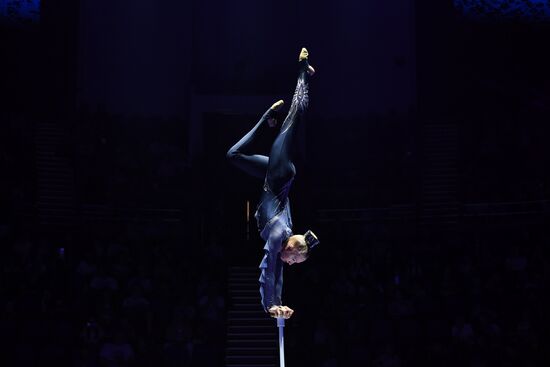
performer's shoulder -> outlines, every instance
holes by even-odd
[[[271,231],[269,233],[269,238],[268,243],[269,241],[271,249],[276,249],[280,251],[284,242],[292,235],[292,231],[283,223],[271,227]]]

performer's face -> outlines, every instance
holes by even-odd
[[[295,242],[291,241],[288,241],[287,244],[281,252],[280,256],[282,261],[290,265],[292,265],[296,263],[300,263],[306,260],[305,256],[299,253],[299,252],[295,245]]]

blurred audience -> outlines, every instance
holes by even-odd
[[[396,366],[545,366],[543,339],[546,332],[548,303],[545,299],[549,274],[542,264],[548,264],[549,252],[541,246],[547,236],[537,225],[532,227],[501,229],[501,242],[497,244],[493,232],[485,228],[475,233],[476,239],[461,244],[459,248],[443,245],[428,252],[387,244],[383,250],[373,243],[382,240],[361,241],[357,239],[346,241],[345,253],[354,255],[348,260],[343,260],[335,254],[338,248],[330,248],[331,271],[315,271],[315,267],[326,260],[323,253],[317,254],[316,263],[295,281],[301,285],[285,287],[285,299],[297,309],[294,322],[301,326],[292,328],[287,337],[290,343],[297,343],[301,347],[289,350],[290,359],[299,360],[306,359],[311,365]],[[522,236],[531,239],[520,246],[513,240]],[[399,258],[398,254],[412,252],[413,256]],[[304,357],[302,350],[316,351]],[[323,292],[321,299],[317,300],[318,292]],[[315,280],[308,275],[315,272]]]
[[[186,239],[144,236],[142,240],[130,243],[134,235],[123,236],[128,229],[123,227],[101,231],[93,238],[80,239],[77,246],[66,242],[64,256],[59,254],[57,241],[41,238],[38,242],[30,236],[13,236],[8,230],[1,241],[10,244],[1,262],[3,276],[0,326],[3,352],[0,363],[5,366],[62,365],[94,367],[153,366],[198,366],[223,364],[223,341],[225,337],[225,279],[221,277],[223,272],[205,275],[201,264],[194,259],[202,257],[217,248],[209,245],[191,252],[180,244]],[[214,341],[219,347],[220,353],[205,353],[205,346],[211,348]]]

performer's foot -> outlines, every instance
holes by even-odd
[[[299,62],[301,62],[305,61],[305,62],[307,66],[307,71],[310,76],[311,76],[315,73],[315,69],[311,66],[308,64],[308,60],[309,54],[306,48],[302,48],[300,52],[299,58]]]
[[[308,59],[309,54],[306,48],[302,48],[300,52],[299,59],[300,62]]]
[[[284,101],[282,100],[278,100],[280,101],[275,102],[271,107],[272,110],[276,111],[280,110],[280,107],[281,109],[284,103]]]
[[[281,109],[284,103],[283,99],[278,101],[276,102],[270,107],[268,122],[268,125],[272,128],[276,126],[277,124],[277,111]]]

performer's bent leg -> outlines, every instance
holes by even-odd
[[[264,179],[266,174],[269,158],[263,155],[253,154],[250,150],[252,144],[262,132],[264,130],[268,128],[268,120],[274,116],[274,112],[272,108],[269,108],[263,115],[256,125],[227,152],[226,156],[231,162],[244,171],[252,176]]]
[[[291,160],[291,151],[299,123],[303,120],[304,115],[309,103],[308,86],[309,76],[308,71],[310,67],[306,58],[300,62],[300,71],[295,91],[288,114],[283,123],[280,131],[271,148],[267,175],[268,183],[273,191],[276,192],[295,174],[294,166]]]

